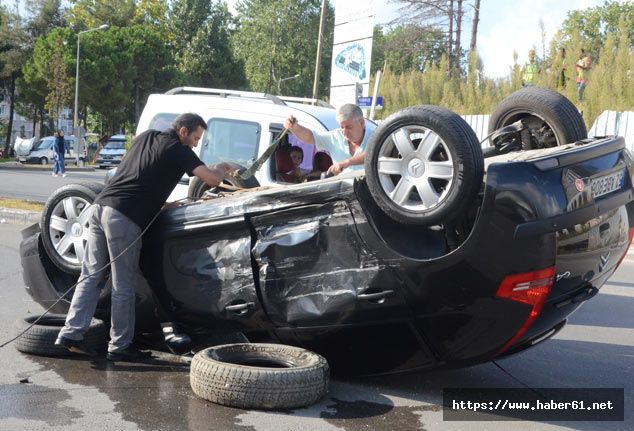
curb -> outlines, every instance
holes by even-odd
[[[4,224],[6,223],[10,224],[29,225],[40,222],[41,217],[41,213],[34,211],[24,210],[8,208],[0,208],[0,224]]]

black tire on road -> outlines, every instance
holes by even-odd
[[[15,346],[18,351],[31,354],[50,356],[63,356],[71,353],[66,349],[55,345],[54,343],[65,321],[65,315],[55,314],[48,314],[41,318],[38,323],[29,329],[22,336],[16,340]],[[96,319],[92,319],[90,326],[84,336],[84,341],[86,345],[98,351],[104,350],[108,339],[108,333],[106,325],[103,321]],[[22,332],[40,316],[34,315],[16,321],[14,327],[14,334],[16,335]]]
[[[56,267],[70,274],[79,274],[84,256],[88,227],[87,210],[103,187],[100,183],[84,183],[70,184],[57,189],[48,199],[43,209],[41,223],[41,233],[42,243],[47,254]],[[70,243],[67,248],[66,240]]]
[[[391,115],[379,125],[370,139],[365,160],[366,183],[377,205],[391,218],[399,223],[425,225],[432,225],[444,223],[456,217],[472,203],[482,184],[484,162],[481,148],[474,131],[460,116],[446,109],[435,106],[422,105],[404,109]]]
[[[205,192],[211,189],[209,185],[208,185],[197,177],[191,178],[188,190],[188,198],[195,200],[200,199]],[[259,187],[259,183],[255,177],[253,176],[245,180],[232,176],[227,176],[223,179],[223,183],[231,185],[231,186],[245,189]],[[247,169],[238,164],[230,163],[233,167],[234,171],[238,171],[239,174],[243,172]],[[223,191],[223,188],[215,188],[219,191]],[[209,166],[213,168],[213,165]]]
[[[536,141],[540,144],[536,148],[550,147],[572,143],[587,138],[587,130],[582,116],[573,103],[558,92],[546,88],[534,87],[526,87],[515,92],[503,99],[490,116],[489,125],[489,133],[520,120],[526,125],[532,134],[532,141],[527,134],[522,134],[523,149],[534,149]]]
[[[320,355],[297,347],[275,344],[230,344],[212,347],[200,351],[193,357],[190,374],[190,383],[194,393],[199,397],[218,404],[247,409],[287,409],[307,406],[320,400],[328,391],[329,379],[329,367],[327,361]]]

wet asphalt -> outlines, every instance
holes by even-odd
[[[189,366],[175,356],[163,354],[146,363],[130,364],[107,362],[103,356],[93,360],[76,357],[56,358],[22,354],[12,344],[0,349],[0,430],[277,430],[507,430],[634,430],[633,405],[634,389],[634,285],[630,282],[634,273],[634,258],[624,266],[599,295],[572,317],[570,324],[555,338],[519,355],[498,362],[506,371],[490,363],[457,370],[444,370],[359,379],[334,378],[331,382],[329,394],[317,404],[307,408],[290,411],[273,411],[243,410],[219,406],[196,397],[189,387]],[[624,422],[445,422],[442,415],[442,387],[510,388],[521,386],[521,381],[534,387],[625,387],[626,415]],[[20,225],[0,224],[0,345],[13,336],[13,323],[26,315],[40,313],[43,309],[25,293],[19,258]]]

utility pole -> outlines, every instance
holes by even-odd
[[[323,41],[323,30],[325,19],[327,4],[327,0],[322,0],[322,4],[320,18],[319,30],[317,50],[316,59],[312,98],[317,100],[318,96],[319,79],[320,71],[321,54]]]

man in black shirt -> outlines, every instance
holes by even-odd
[[[120,164],[113,179],[96,198],[90,222],[90,231],[79,283],[76,287],[65,324],[55,343],[73,352],[92,356],[96,353],[83,343],[83,337],[94,314],[99,297],[99,287],[105,273],[98,270],[112,261],[111,326],[107,357],[110,360],[135,360],[150,356],[132,345],[135,321],[135,279],[140,257],[141,243],[139,239],[142,232],[157,214],[184,173],[196,176],[212,187],[217,186],[231,169],[230,165],[223,163],[216,164],[212,169],[207,168],[192,150],[198,143],[207,126],[204,120],[196,114],[182,114],[175,119],[171,129],[164,132],[149,130],[136,137],[132,146]]]

